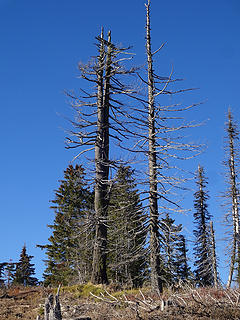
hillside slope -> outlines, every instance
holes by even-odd
[[[84,316],[89,317],[93,320],[116,320],[121,319],[136,320],[184,320],[212,319],[225,320],[240,319],[240,290],[206,289],[208,288],[194,289],[188,288],[172,293],[166,292],[161,297],[153,296],[144,288],[142,292],[138,291],[114,292],[109,288],[106,290],[99,286],[86,285],[61,288],[60,299],[63,320],[68,320],[77,319]],[[36,320],[38,314],[43,320],[44,308],[44,301],[52,291],[44,288],[21,288],[18,287],[0,291],[0,320]],[[94,294],[100,298],[94,298],[90,293],[91,290]]]

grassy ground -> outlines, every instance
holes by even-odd
[[[75,319],[81,316],[87,316],[94,320],[117,320],[121,319],[136,320],[163,320],[167,319],[174,320],[216,319],[221,320],[240,319],[240,290],[230,290],[206,288],[195,289],[188,287],[182,288],[174,292],[166,290],[162,296],[154,295],[146,288],[141,291],[137,290],[127,291],[116,291],[112,288],[105,288],[88,284],[61,288],[60,293],[60,298],[63,320]],[[54,290],[39,288],[24,288],[17,287],[7,290],[0,290],[0,320],[14,320],[18,319],[27,320],[36,320],[37,315],[43,316],[45,298],[52,292],[57,292]]]

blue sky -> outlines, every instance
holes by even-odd
[[[145,56],[144,38],[145,34],[145,13],[144,0],[101,1],[93,0],[50,0],[34,1],[0,0],[0,30],[1,48],[0,52],[1,154],[0,176],[1,212],[0,261],[17,260],[25,242],[29,254],[33,255],[38,278],[42,274],[44,253],[35,248],[36,244],[45,244],[50,233],[46,225],[53,221],[54,215],[49,206],[64,170],[73,158],[74,152],[64,149],[64,141],[69,124],[63,117],[71,117],[72,113],[63,92],[66,89],[78,89],[82,84],[78,77],[77,62],[87,62],[89,57],[95,55],[95,38],[103,25],[106,30],[111,29],[114,42],[133,46],[132,52],[136,53],[135,62],[139,65],[143,64]],[[240,27],[240,4],[239,0],[168,1],[152,0],[152,33],[153,47],[157,49],[162,42],[168,42],[155,61],[161,74],[168,74],[173,64],[175,76],[185,78],[184,87],[196,87],[201,88],[188,96],[192,102],[206,101],[195,115],[198,121],[208,120],[205,126],[194,131],[191,138],[208,143],[208,149],[204,154],[189,165],[194,171],[200,161],[209,177],[210,210],[214,217],[218,240],[222,238],[222,229],[219,224],[223,213],[220,207],[219,193],[224,187],[222,174],[223,146],[223,131],[227,107],[231,106],[236,119],[239,120],[239,106],[240,43],[239,39]],[[191,220],[190,216],[181,220],[188,221],[188,229],[191,234]],[[222,252],[225,245],[218,241],[218,252]],[[189,193],[187,205],[192,206],[192,197]],[[179,101],[184,102],[184,96],[179,96]],[[220,269],[224,277],[225,269]]]

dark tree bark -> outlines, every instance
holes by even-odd
[[[50,294],[46,299],[45,303],[44,320],[62,320],[61,308],[59,300],[59,290],[58,288],[58,292],[55,297],[53,294]]]
[[[111,41],[111,33],[109,32],[107,41],[104,39],[102,30],[101,36],[97,37],[99,50],[97,59],[87,65],[79,64],[79,68],[81,72],[81,77],[91,83],[95,83],[97,90],[93,93],[89,93],[82,89],[83,96],[79,98],[71,94],[67,94],[76,101],[73,105],[76,109],[79,116],[77,122],[72,122],[79,132],[72,132],[74,139],[68,138],[69,148],[83,147],[83,149],[75,158],[85,153],[96,152],[89,157],[94,163],[94,178],[95,184],[94,188],[95,196],[94,202],[95,214],[95,237],[93,253],[92,272],[91,279],[92,283],[108,283],[107,272],[107,231],[109,197],[111,186],[111,179],[109,179],[109,168],[116,170],[121,162],[109,158],[110,141],[118,144],[117,146],[128,138],[128,131],[127,127],[130,120],[128,115],[127,104],[128,99],[133,98],[131,89],[129,85],[125,85],[122,80],[125,75],[134,74],[136,69],[132,68],[126,70],[123,65],[124,60],[132,59],[130,54],[125,52],[128,48],[120,48],[114,45]],[[120,59],[119,55],[128,54]],[[121,100],[124,95],[124,102]]]
[[[111,35],[109,31],[108,40],[108,48],[106,62],[106,66],[104,66],[104,51],[103,34],[102,37],[102,41],[100,49],[98,77],[98,87],[97,126],[97,135],[95,147],[95,163],[96,171],[95,198],[94,202],[95,206],[95,212],[97,221],[96,230],[96,235],[93,254],[92,277],[91,279],[92,283],[108,283],[107,272],[107,222],[108,200],[109,170],[109,104],[111,68],[111,57],[112,53],[111,48]],[[103,71],[105,67],[105,81],[103,81]]]

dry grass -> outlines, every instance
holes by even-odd
[[[0,320],[12,320],[21,319],[36,320],[37,315],[39,314],[40,304],[43,303],[45,297],[48,293],[47,290],[43,290],[42,288],[30,288],[14,287],[7,290],[0,290]]]
[[[122,291],[114,292],[112,288],[105,288],[101,286],[94,286],[89,284],[84,286],[63,287],[60,293],[60,300],[62,308],[63,320],[78,318],[80,316],[87,316],[94,320],[156,320],[160,319],[179,320],[216,319],[221,320],[240,319],[240,290],[230,290],[207,288],[202,288],[196,289],[189,287],[182,288],[175,292],[167,291],[162,296],[154,295],[146,288],[142,291]],[[52,290],[41,288],[24,288],[16,287],[8,290],[0,292],[0,320],[14,320],[18,319],[27,320],[36,320],[37,315],[43,313],[44,300]],[[95,296],[94,298],[90,293],[91,291]]]

